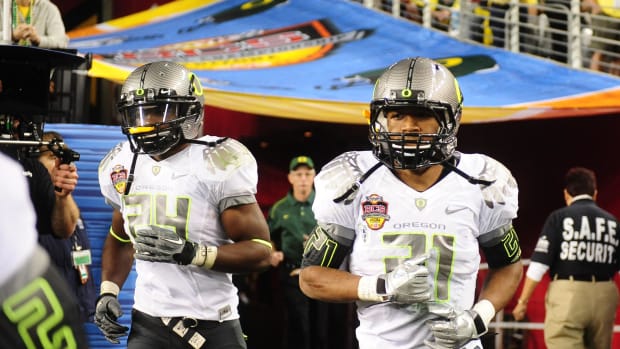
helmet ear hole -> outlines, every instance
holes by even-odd
[[[446,161],[455,152],[463,98],[456,78],[446,67],[428,58],[417,57],[400,60],[386,69],[376,81],[370,108],[369,138],[373,146],[375,156],[387,166],[393,169],[414,169],[426,167]],[[434,133],[413,133],[389,132],[385,123],[381,118],[386,109],[393,110],[401,110],[405,113],[412,110],[427,116],[433,115],[439,124],[438,130]]]

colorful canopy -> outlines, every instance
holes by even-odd
[[[202,0],[184,0],[174,2],[126,17],[69,33],[71,38],[70,45],[81,53],[93,53],[95,58],[89,75],[121,82],[137,66],[153,60],[170,60],[184,64],[200,77],[204,87],[209,89],[206,103],[213,106],[255,114],[320,121],[359,124],[366,123],[362,113],[368,106],[374,82],[380,72],[392,63],[405,57],[426,56],[446,64],[456,75],[463,91],[465,108],[462,122],[490,122],[520,119],[583,116],[616,113],[620,111],[620,79],[612,76],[570,68],[544,59],[457,40],[442,32],[433,30],[368,9],[358,3],[341,0],[230,0],[224,1]]]

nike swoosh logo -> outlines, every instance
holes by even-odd
[[[454,208],[446,207],[445,212],[448,215],[450,215],[460,211],[465,210],[468,208],[466,207],[460,207]]]
[[[162,240],[178,245],[180,245],[184,244],[183,240],[178,237],[177,235],[176,239],[163,238]]]
[[[178,173],[180,174],[173,173],[171,179],[173,180],[189,175],[186,173]]]

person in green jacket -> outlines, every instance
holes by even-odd
[[[309,156],[301,155],[293,158],[290,163],[288,177],[291,188],[287,194],[273,205],[269,211],[268,222],[272,241],[275,245],[275,250],[272,254],[271,263],[273,267],[279,267],[280,277],[288,321],[285,335],[287,344],[284,348],[306,349],[319,347],[322,345],[313,342],[320,341],[321,336],[314,333],[311,317],[314,312],[312,301],[302,293],[299,287],[299,276],[304,244],[316,223],[312,209],[315,194],[313,185],[316,173],[313,160]]]

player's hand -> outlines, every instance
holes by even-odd
[[[428,252],[427,253],[406,261],[398,266],[392,271],[379,277],[385,280],[385,290],[389,301],[397,303],[410,304],[424,302],[431,299],[431,286],[428,280],[429,271],[424,264],[430,255]]]
[[[149,226],[144,228],[136,229],[135,246],[136,251],[134,255],[136,259],[153,262],[160,262],[187,265],[191,263],[195,256],[198,245],[191,241],[182,239],[175,231],[164,227],[154,226]]]
[[[110,293],[106,293],[99,296],[96,306],[94,318],[95,323],[108,341],[114,344],[120,344],[119,338],[127,335],[128,327],[122,325],[116,320],[123,315],[120,304],[116,296]]]
[[[282,251],[273,251],[270,256],[270,265],[273,267],[277,267],[284,259],[284,255]]]
[[[358,299],[365,301],[386,302],[386,301],[403,304],[412,304],[425,302],[431,300],[431,285],[428,279],[429,272],[424,263],[430,256],[430,251],[412,259],[406,261],[399,265],[391,272],[377,276],[362,276],[359,281],[358,286]]]
[[[480,337],[486,333],[488,329],[478,314],[474,310],[457,311],[451,306],[444,304],[433,304],[428,306],[430,312],[441,317],[434,320],[428,320],[428,324],[434,337],[434,341],[425,340],[425,344],[432,349],[445,349],[460,348],[468,342],[472,340]]]

